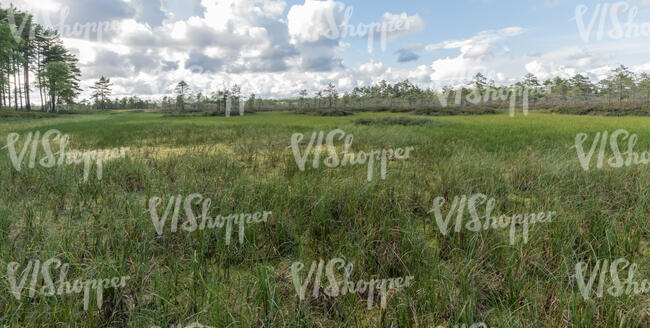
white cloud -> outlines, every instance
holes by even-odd
[[[343,3],[332,1],[320,1],[306,0],[303,5],[295,5],[291,7],[287,16],[289,33],[293,44],[306,43],[314,43],[324,40],[322,39],[337,40],[340,38],[340,33],[336,33],[343,20],[343,12],[345,8]]]
[[[382,39],[384,34],[387,41],[394,41],[400,38],[406,37],[414,33],[424,30],[425,24],[421,17],[417,14],[412,16],[407,15],[405,12],[398,15],[387,12],[383,14],[379,23],[380,28],[375,35],[375,39]]]
[[[351,40],[355,36],[332,33],[346,22],[347,8],[343,2],[307,0],[289,8],[283,0],[201,0],[201,10],[190,17],[181,18],[145,0],[102,0],[102,2],[119,4],[114,10],[92,13],[94,2],[90,1],[75,6],[70,18],[93,14],[94,19],[109,19],[115,22],[117,29],[106,34],[102,43],[97,38],[65,37],[63,42],[79,56],[84,80],[81,85],[90,86],[101,74],[110,77],[114,84],[114,96],[148,95],[153,96],[169,95],[175,84],[182,79],[188,82],[194,91],[206,94],[229,85],[240,84],[244,93],[278,97],[294,96],[302,89],[314,90],[323,89],[328,82],[335,82],[342,90],[386,80],[393,83],[407,78],[423,87],[438,88],[445,84],[458,85],[468,82],[475,73],[482,72],[499,83],[507,83],[530,72],[542,79],[556,75],[566,77],[582,71],[597,79],[605,76],[617,62],[624,63],[630,58],[647,58],[647,45],[637,40],[565,47],[546,52],[535,49],[526,49],[539,52],[535,57],[514,54],[507,42],[528,31],[520,26],[484,31],[465,39],[448,40],[427,45],[415,44],[404,46],[405,51],[397,51],[403,62],[417,63],[426,56],[418,54],[427,51],[431,64],[408,68],[394,67],[371,56],[355,67],[346,67],[341,56],[342,52],[366,51],[364,43]],[[389,27],[384,37],[389,42],[408,37],[425,28],[424,20],[417,14],[385,12],[375,23]],[[75,0],[10,0],[26,9],[32,8],[42,13],[41,18],[49,17],[55,27],[64,8]],[[650,71],[649,63],[631,67],[636,71]],[[381,42],[381,32],[373,34],[374,42]],[[361,27],[348,22],[350,31]],[[373,23],[365,22],[366,29]],[[444,56],[436,54],[444,50]]]
[[[640,65],[639,65],[632,67],[632,69],[634,72],[641,73],[650,73],[650,62]]]
[[[303,5],[296,5],[292,6],[287,15],[287,23],[290,42],[297,50],[301,55],[299,62],[301,69],[312,71],[329,71],[342,68],[342,60],[335,55],[339,46],[345,46],[345,43],[341,43],[341,33],[339,33],[338,28],[343,22],[343,16],[345,7],[343,3],[332,1],[320,1],[306,0]]]
[[[507,61],[506,55],[509,51],[506,45],[502,48],[504,52],[499,54],[501,58],[495,59],[497,52],[496,44],[512,37],[517,36],[525,32],[525,29],[518,27],[509,27],[499,30],[494,30],[482,31],[470,38],[466,39],[445,41],[435,44],[428,45],[423,48],[427,51],[435,51],[443,49],[458,49],[460,53],[454,57],[448,57],[435,60],[430,66],[431,70],[429,78],[437,88],[447,84],[456,85],[467,83],[478,72],[488,73],[488,78],[497,79],[498,72],[494,70],[498,68],[499,61]],[[423,70],[419,68],[419,73],[413,74],[420,77],[423,73]],[[490,72],[485,72],[489,69],[493,70]]]
[[[370,76],[378,76],[383,74],[387,71],[388,67],[384,64],[381,62],[377,62],[371,61],[371,62],[364,64],[362,64],[359,68],[359,72],[365,75]]]
[[[527,72],[531,73],[541,80],[551,79],[555,77],[569,78],[577,74],[577,70],[575,68],[567,67],[560,65],[552,63],[542,63],[536,60],[529,63],[525,66]]]
[[[440,43],[429,45],[424,48],[428,51],[434,51],[440,49],[461,49],[461,52],[465,53],[472,52],[479,54],[486,51],[480,51],[481,48],[486,49],[490,44],[498,42],[510,37],[517,36],[523,34],[526,30],[520,27],[509,27],[499,30],[495,30],[481,31],[475,36],[468,39],[462,40],[445,41]],[[476,47],[480,50],[471,50]]]

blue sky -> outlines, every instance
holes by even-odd
[[[511,54],[515,56],[533,53],[542,53],[565,47],[584,44],[574,20],[576,6],[581,4],[592,5],[585,18],[590,19],[595,10],[595,5],[609,2],[587,1],[557,1],[553,2],[504,0],[496,1],[467,0],[453,1],[395,1],[379,0],[371,3],[365,1],[347,2],[356,9],[353,24],[374,22],[385,11],[397,13],[417,14],[426,22],[425,29],[390,45],[386,52],[376,52],[374,58],[388,64],[399,65],[396,60],[395,51],[414,43],[430,44],[449,40],[469,38],[480,31],[501,29],[513,26],[523,27],[527,31],[522,35],[509,39],[505,43],[511,50]],[[345,54],[346,61],[353,65],[361,65],[365,59],[363,55],[367,56],[366,41],[355,38],[353,45]],[[454,51],[440,51],[424,55],[417,61],[400,64],[404,67],[414,67],[420,64],[426,64],[438,58],[453,55]],[[640,56],[630,56],[623,52],[617,52],[612,49],[621,62],[630,65],[644,64],[646,59]],[[639,6],[639,15],[636,21],[640,23],[650,22],[649,6]],[[650,42],[650,37],[639,38],[638,42]],[[629,2],[632,7],[635,2]]]
[[[158,97],[168,94],[178,80],[184,79],[198,92],[208,94],[225,86],[240,85],[245,92],[270,97],[295,96],[302,88],[314,92],[332,81],[343,91],[384,80],[396,82],[407,78],[423,87],[439,88],[444,85],[460,86],[479,71],[485,73],[498,84],[509,84],[530,72],[543,79],[559,76],[567,78],[578,73],[585,74],[595,81],[604,78],[616,65],[625,64],[638,73],[650,71],[650,0],[608,1],[584,0],[544,0],[534,1],[492,0],[416,1],[209,0],[0,0],[5,7],[10,1],[22,8],[37,12],[37,19],[64,16],[68,31],[62,30],[64,42],[79,55],[85,85],[90,85],[102,75],[112,78],[116,95],[140,95],[146,97]],[[384,51],[376,41],[373,52],[369,54],[366,37],[327,37],[332,22],[343,24],[346,10],[353,10],[349,22],[351,26],[381,22],[407,22],[409,27],[390,34]],[[70,33],[74,24],[96,23],[110,22],[113,28],[102,35]],[[642,30],[636,35],[607,35],[617,26],[616,18],[624,28],[631,12],[637,13],[633,23]],[[602,27],[604,34],[599,39],[597,31]],[[576,20],[576,12],[582,12],[582,19]],[[54,28],[61,29],[54,18]]]

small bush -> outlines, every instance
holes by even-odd
[[[493,108],[469,107],[459,108],[461,107],[448,108],[419,109],[414,111],[414,114],[420,115],[439,116],[458,116],[481,115],[485,115],[498,114],[503,112]]]
[[[595,104],[591,105],[577,105],[569,107],[565,106],[558,106],[550,108],[547,111],[551,113],[575,115],[613,116],[650,116],[650,109],[644,109],[634,106],[625,106],[622,108],[617,108],[604,104]]]
[[[99,114],[107,112],[107,111],[100,110],[86,109],[61,109],[56,114],[67,115],[71,115],[92,114]]]
[[[56,114],[37,111],[16,111],[12,109],[7,109],[3,108],[0,112],[0,118],[7,119],[34,119],[54,117],[56,116]]]
[[[371,119],[358,119],[354,121],[355,124],[362,125],[391,125],[414,126],[441,126],[448,125],[448,123],[439,122],[427,119],[420,119],[405,117],[387,117],[389,118]]]
[[[354,112],[341,110],[332,110],[334,111],[326,110],[316,110],[312,111],[298,111],[297,114],[308,115],[318,116],[329,117],[334,117],[349,116],[354,115]]]
[[[164,112],[163,118],[169,118],[190,117],[225,117],[225,112],[217,111],[193,111],[179,112],[174,111],[170,112]],[[241,116],[238,111],[231,112],[231,117]],[[246,111],[245,116],[253,115],[256,112],[250,111]]]
[[[209,112],[205,112],[200,116],[212,116],[217,117],[215,116],[221,117],[225,117],[225,112],[211,111],[207,111]],[[244,116],[247,116],[255,114],[257,112],[251,111],[245,111]],[[231,112],[231,117],[240,116],[239,112],[238,111],[236,111]]]
[[[169,118],[188,117],[193,117],[206,116],[210,113],[198,112],[167,112],[162,116],[165,118]]]

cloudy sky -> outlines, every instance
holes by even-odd
[[[578,73],[588,74],[593,80],[600,79],[617,65],[624,64],[639,72],[650,72],[650,0],[611,1],[573,0],[406,0],[341,1],[283,0],[0,0],[4,8],[11,3],[34,14],[40,23],[59,30],[66,45],[79,56],[83,77],[82,86],[88,87],[102,75],[111,78],[114,84],[113,96],[134,95],[150,98],[171,94],[175,84],[182,79],[188,82],[194,91],[206,94],[238,83],[246,94],[254,93],[266,97],[295,97],[302,88],[313,92],[333,81],[342,91],[383,80],[394,82],[407,78],[423,87],[437,88],[447,84],[458,85],[480,71],[497,83],[508,83],[530,72],[543,79],[557,75],[568,77]]]

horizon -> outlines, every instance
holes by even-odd
[[[581,73],[596,83],[620,65],[626,65],[636,74],[650,72],[650,47],[644,46],[650,38],[650,2],[646,0],[621,2],[548,0],[534,4],[524,4],[514,1],[461,1],[453,3],[417,1],[395,4],[388,1],[365,3],[330,1],[255,1],[233,0],[222,1],[194,0],[189,7],[181,1],[111,0],[88,2],[65,0],[0,0],[4,9],[11,4],[33,15],[36,22],[58,30],[66,47],[79,58],[82,92],[78,100],[90,98],[91,86],[103,75],[113,82],[113,97],[137,96],[143,99],[153,100],[171,95],[176,84],[184,79],[194,91],[208,95],[217,90],[237,84],[245,96],[253,93],[262,98],[277,99],[297,98],[300,90],[307,89],[310,96],[332,82],[343,92],[358,86],[370,86],[384,80],[390,83],[408,80],[422,88],[440,89],[443,85],[458,86],[466,83],[477,73],[482,73],[499,85],[509,85],[530,72],[541,81],[558,76],[566,79]],[[374,24],[381,27],[374,33],[362,33]],[[106,27],[100,33],[92,24]]]

